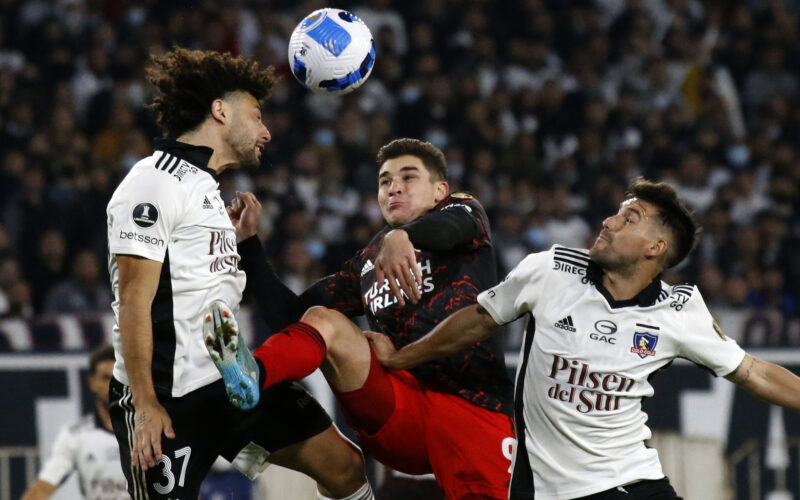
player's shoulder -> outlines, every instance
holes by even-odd
[[[661,295],[665,296],[663,302],[676,311],[698,310],[706,310],[707,308],[700,292],[696,285],[692,283],[683,283],[675,285],[669,285],[662,282],[662,290]]]
[[[437,209],[441,210],[462,209],[469,213],[476,215],[484,214],[485,210],[479,201],[475,197],[468,193],[462,192],[456,192],[450,194],[438,204]]]
[[[589,262],[588,251],[579,249],[555,245],[549,249],[529,254],[519,262],[515,268],[517,273],[527,274],[548,275],[552,274],[569,281],[576,279],[580,282],[586,277]]]
[[[582,278],[586,277],[590,260],[588,249],[568,247],[560,245],[553,245],[547,252],[551,266],[550,268],[552,272],[560,276],[568,278]]]
[[[165,151],[156,150],[153,154],[138,161],[131,169],[123,183],[148,185],[152,188],[157,188],[176,191],[182,191],[193,188],[197,183],[207,181],[214,181],[210,174],[182,159]]]

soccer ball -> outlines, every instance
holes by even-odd
[[[288,52],[289,65],[294,76],[303,86],[316,93],[332,95],[349,93],[363,84],[369,76],[373,68],[375,59],[375,50],[373,38],[367,26],[357,17],[349,12],[333,8],[324,8],[313,12],[300,22],[294,30],[289,41]]]

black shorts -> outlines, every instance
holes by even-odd
[[[683,500],[677,494],[671,485],[668,478],[665,477],[658,480],[644,480],[629,484],[622,487],[614,488],[582,498],[581,500]]]
[[[251,410],[241,411],[228,402],[222,379],[178,398],[158,395],[158,399],[170,416],[176,437],[172,440],[161,435],[162,459],[155,467],[145,471],[131,467],[131,450],[134,433],[134,411],[129,387],[112,378],[110,385],[110,411],[113,428],[120,447],[120,456],[130,495],[135,500],[146,498],[154,499],[193,500],[197,498],[200,486],[214,461],[220,455],[251,472],[259,471],[269,453],[315,436],[332,425],[331,419],[315,399],[297,383],[289,382],[278,384],[262,391],[258,405]]]

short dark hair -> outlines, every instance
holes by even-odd
[[[265,69],[260,68],[258,63],[241,57],[234,57],[229,53],[220,53],[212,51],[189,50],[177,47],[161,56],[151,55],[146,72],[147,80],[162,93],[148,106],[158,113],[157,120],[168,138],[174,139],[187,132],[195,129],[209,116],[211,103],[216,99],[221,98],[232,92],[241,91],[251,93],[259,102],[268,97],[275,82],[274,69],[271,65]]]
[[[381,147],[376,158],[379,167],[388,160],[407,155],[417,156],[430,173],[433,181],[447,181],[447,175],[446,160],[442,151],[429,142],[411,138],[400,138],[392,141]]]
[[[665,263],[665,268],[673,267],[682,261],[693,249],[700,229],[694,220],[692,214],[678,196],[674,188],[668,184],[663,182],[657,183],[638,177],[631,182],[627,189],[627,195],[649,203],[657,207],[661,222],[672,234],[675,245],[668,248]]]
[[[101,362],[108,361],[115,361],[115,354],[113,346],[107,343],[105,343],[92,350],[89,356],[89,368],[90,374],[95,375],[98,366]]]

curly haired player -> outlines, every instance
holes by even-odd
[[[117,357],[111,384],[111,415],[131,498],[196,498],[202,480],[219,454],[252,478],[270,462],[306,473],[318,482],[321,498],[372,499],[360,450],[342,437],[320,405],[300,387],[286,382],[253,394],[247,404],[254,408],[246,414],[228,403],[225,386],[204,345],[203,313],[212,302],[230,310],[238,307],[245,284],[245,273],[238,269],[239,255],[236,250],[236,226],[231,220],[219,195],[217,176],[228,168],[256,167],[270,134],[262,121],[259,102],[269,96],[274,80],[272,68],[262,69],[254,62],[224,54],[176,48],[163,56],[151,58],[147,78],[162,93],[152,104],[167,138],[154,141],[154,153],[138,162],[118,186],[108,206],[109,267],[115,299],[112,305],[117,321],[113,341]]]

